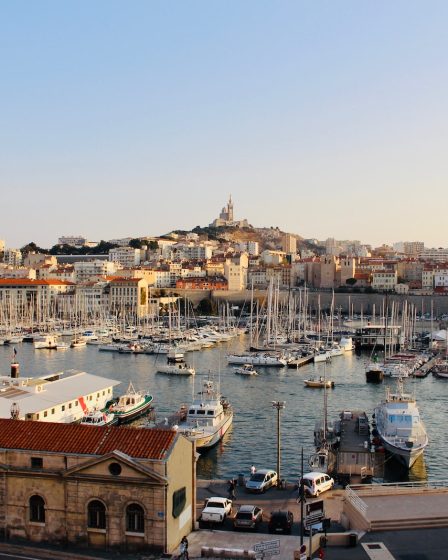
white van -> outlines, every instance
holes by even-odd
[[[304,474],[303,479],[305,493],[310,496],[316,497],[320,495],[321,493],[332,489],[334,485],[334,479],[329,476],[328,474],[319,472],[312,472]]]

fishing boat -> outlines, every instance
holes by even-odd
[[[304,383],[306,387],[315,388],[334,388],[335,385],[333,381],[322,377],[318,379],[312,378],[304,380]]]
[[[76,348],[85,347],[86,345],[86,340],[81,338],[75,338],[71,341],[70,346],[72,348]]]
[[[145,414],[151,407],[153,400],[153,396],[143,391],[136,391],[131,381],[125,394],[115,399],[106,406],[107,411],[114,414],[119,424],[129,422]]]
[[[373,434],[380,438],[386,450],[402,463],[409,470],[417,459],[421,455],[428,444],[428,438],[425,427],[421,419],[418,407],[414,396],[403,391],[403,379],[397,378],[397,392],[392,392],[388,386],[386,390],[386,399],[374,409],[375,427]]]
[[[94,408],[87,411],[84,416],[81,420],[80,424],[87,426],[104,426],[109,425],[116,424],[118,420],[112,412],[101,410],[98,408]]]
[[[232,424],[233,418],[233,410],[229,403],[220,393],[215,387],[212,381],[208,379],[203,384],[202,390],[198,394],[189,407],[186,419],[177,426],[178,431],[195,443],[197,451],[203,451],[212,447],[218,443]]]
[[[243,366],[238,368],[234,368],[234,373],[237,374],[247,376],[254,376],[258,375],[258,372],[257,372],[252,364],[244,364]]]
[[[173,375],[188,376],[195,375],[195,368],[189,366],[185,363],[169,363],[167,364],[158,366],[157,373],[161,373],[169,375]]]

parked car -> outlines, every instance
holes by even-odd
[[[252,505],[241,505],[238,510],[235,516],[233,521],[233,525],[234,529],[252,529],[257,530],[259,525],[262,520],[263,512],[262,508]]]
[[[232,502],[230,499],[219,497],[212,497],[207,499],[205,506],[201,513],[200,520],[205,522],[220,523],[224,522],[227,516],[231,515],[232,511]]]
[[[334,487],[334,479],[329,476],[328,474],[320,472],[312,472],[304,474],[303,479],[305,493],[310,496],[317,497],[323,492],[330,490]]]
[[[270,533],[282,533],[291,534],[291,531],[293,523],[293,516],[292,512],[288,511],[276,511],[271,513],[271,516],[269,521],[268,528]]]
[[[260,469],[255,472],[246,483],[245,487],[247,491],[254,492],[264,492],[271,487],[277,485],[278,476],[276,472],[272,470],[266,469]]]

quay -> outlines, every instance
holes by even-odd
[[[314,359],[314,355],[311,355],[295,359],[288,362],[287,366],[288,368],[297,369],[309,363],[312,363]]]
[[[421,366],[418,370],[414,372],[413,376],[419,378],[423,378],[427,376],[440,358],[442,356],[438,355],[432,358],[427,362]]]

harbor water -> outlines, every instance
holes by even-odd
[[[313,451],[313,430],[316,422],[323,417],[324,396],[322,389],[305,388],[303,380],[310,377],[325,375],[335,383],[335,389],[328,389],[328,419],[330,423],[344,410],[365,410],[370,418],[374,407],[384,397],[386,385],[395,385],[390,379],[379,385],[366,384],[364,368],[369,356],[352,353],[334,357],[330,363],[310,364],[298,369],[259,367],[259,376],[243,376],[234,374],[234,367],[227,365],[226,353],[244,351],[247,346],[247,336],[241,336],[229,342],[198,352],[186,352],[186,361],[197,370],[195,377],[171,376],[156,373],[157,366],[166,362],[166,355],[123,354],[99,351],[95,345],[61,351],[53,350],[35,350],[31,343],[22,343],[16,346],[21,376],[32,377],[61,371],[80,370],[121,381],[114,394],[125,391],[130,380],[136,388],[148,390],[153,396],[157,421],[162,421],[177,410],[181,404],[189,404],[194,394],[200,390],[204,376],[209,376],[221,385],[221,393],[229,399],[234,409],[233,426],[218,445],[201,456],[198,462],[197,471],[200,478],[226,479],[236,477],[240,472],[247,475],[252,464],[259,468],[277,468],[277,412],[271,401],[285,401],[285,407],[280,413],[281,476],[291,482],[296,481],[300,473],[300,455],[303,446],[306,471],[308,458]],[[386,469],[385,480],[440,480],[445,478],[445,466],[448,462],[448,431],[444,422],[448,407],[448,380],[438,379],[430,375],[426,378],[405,380],[406,392],[415,392],[417,403],[426,426],[430,442],[423,459],[419,459],[408,475],[392,467]],[[0,345],[0,373],[9,375],[13,347]]]

